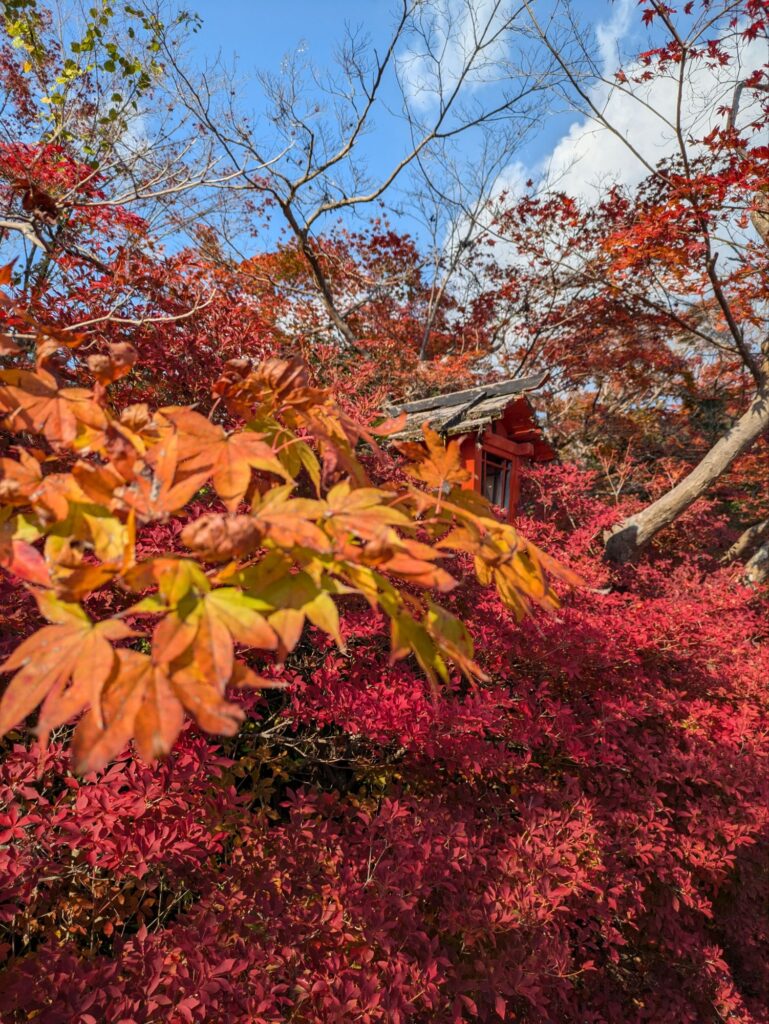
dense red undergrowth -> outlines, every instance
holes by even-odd
[[[408,664],[389,667],[383,624],[352,605],[344,622],[350,650],[343,656],[318,633],[303,643],[285,670],[289,691],[256,698],[243,734],[221,747],[188,727],[170,760],[153,770],[132,759],[121,760],[100,777],[72,778],[61,746],[53,745],[38,776],[37,753],[18,743],[0,766],[0,903],[6,964],[0,985],[4,1021],[72,1022],[486,1021],[691,1024],[723,1020],[753,1024],[769,1021],[769,731],[766,726],[769,643],[765,596],[740,585],[736,574],[685,551],[692,519],[642,566],[609,571],[598,557],[601,531],[618,513],[592,496],[593,475],[562,467],[540,471],[532,482],[525,533],[584,573],[589,588],[572,595],[561,612],[515,626],[494,597],[467,581],[450,598],[472,630],[489,683],[437,693]],[[703,532],[724,530],[713,510],[696,518],[701,551]],[[4,601],[6,634],[20,622]]]

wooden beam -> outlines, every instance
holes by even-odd
[[[531,443],[520,443],[514,442],[497,434],[485,434],[482,443],[483,449],[490,452],[507,458],[522,457],[532,457],[534,454],[534,445]]]

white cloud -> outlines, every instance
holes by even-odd
[[[515,196],[521,196],[525,193],[527,182],[531,177],[531,172],[522,161],[517,161],[508,165],[497,178],[493,188],[492,197],[498,197],[503,193]]]
[[[612,85],[614,73],[622,62],[629,78],[641,68],[621,61],[622,51],[634,26],[636,0],[616,0],[611,20],[595,27],[597,58],[605,80],[594,85],[588,96],[611,128],[604,126],[596,116],[578,116],[542,161],[527,165],[519,159],[505,167],[494,183],[491,199],[499,199],[504,192],[513,200],[526,194],[528,180],[541,190],[559,190],[588,202],[597,200],[612,183],[632,187],[639,184],[660,160],[677,153],[676,117],[678,77],[656,75],[647,83]],[[734,59],[727,66],[715,67],[703,61],[691,63],[681,96],[681,122],[690,157],[698,152],[695,140],[704,137],[717,124],[724,124],[725,115],[718,109],[731,106],[735,85],[767,62],[763,41],[728,43]],[[512,266],[522,257],[510,246],[502,243],[494,249],[495,261]],[[744,95],[737,125],[747,124],[757,111]],[[458,229],[449,233],[447,243],[465,228],[461,218]],[[490,211],[479,219],[482,227],[494,217]],[[741,233],[732,225],[727,227],[735,237]]]
[[[608,22],[600,23],[595,27],[595,35],[602,67],[604,74],[609,75],[614,71],[621,61],[620,44],[627,35],[630,28],[634,9],[633,0],[618,0],[612,17]]]
[[[630,187],[639,183],[659,160],[677,153],[676,120],[678,81],[675,74],[653,77],[650,82],[620,86],[603,82],[591,88],[590,99],[611,128],[604,126],[596,116],[586,116],[574,122],[546,159],[533,169],[532,177],[575,196],[593,200],[608,183],[618,182]],[[761,40],[732,47],[734,60],[729,65],[715,68],[702,61],[692,63],[684,82],[681,100],[681,124],[686,141],[701,138],[725,118],[718,108],[731,105],[735,84],[766,62],[765,48]],[[596,30],[604,68],[617,65],[608,58],[616,49],[627,26],[621,7],[611,23]],[[742,122],[751,114],[747,104],[741,114]],[[638,68],[628,67],[628,78]],[[690,146],[690,153],[696,152],[696,146]]]
[[[504,0],[441,0],[438,4],[428,6],[417,23],[410,45],[398,58],[398,68],[406,99],[415,110],[427,110],[436,104],[440,97],[448,94],[464,73],[465,79],[463,88],[476,87],[498,79],[499,68],[508,53],[504,28],[510,17],[509,4]],[[469,65],[470,74],[465,73]]]

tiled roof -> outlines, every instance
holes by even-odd
[[[475,432],[500,418],[511,401],[516,397],[539,388],[548,378],[548,370],[528,377],[511,379],[491,385],[485,385],[406,403],[392,405],[389,411],[394,415],[404,412],[408,415],[404,429],[391,437],[395,440],[408,440],[421,436],[423,423],[429,423],[434,430],[447,436]]]

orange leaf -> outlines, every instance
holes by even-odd
[[[163,618],[156,626],[153,635],[153,655],[159,664],[168,664],[180,657],[188,650],[195,641],[198,632],[199,616],[183,619],[173,610]]]
[[[51,730],[69,721],[87,707],[91,708],[98,724],[102,725],[101,692],[114,668],[115,653],[111,645],[104,636],[94,629],[83,637],[71,675],[71,685],[60,690],[51,690],[42,705],[37,724],[38,733],[44,745]],[[131,635],[131,631],[126,628],[126,635]]]
[[[288,686],[288,682],[267,678],[259,675],[242,662],[236,661],[230,683],[234,686],[238,688],[273,689],[284,689]]]
[[[405,553],[396,553],[393,557],[382,563],[381,568],[399,576],[408,582],[424,587],[435,588],[442,592],[446,592],[456,587],[456,581],[448,572],[428,561],[415,558]]]
[[[95,354],[88,357],[87,362],[89,368],[101,385],[107,385],[119,379],[129,373],[138,358],[137,350],[129,343],[123,341],[109,344],[107,355]]]
[[[8,540],[4,530],[0,529],[0,564],[7,570],[26,582],[50,587],[52,583],[46,561],[37,549],[25,541],[12,539]]]
[[[95,711],[89,711],[80,721],[73,736],[72,745],[76,771],[82,773],[101,770],[123,750],[133,735],[136,716],[143,701],[147,684],[153,670],[150,657],[131,650],[117,650],[116,655],[116,664],[103,692],[102,699],[103,724],[99,722]]]
[[[204,613],[201,617],[194,645],[194,652],[199,670],[204,677],[220,685],[226,684],[232,673],[234,658],[232,635],[213,607],[206,600]]]
[[[242,709],[224,699],[219,688],[192,668],[175,671],[171,681],[174,692],[188,713],[192,715],[200,727],[210,733],[224,735],[234,735],[245,717]]]
[[[214,590],[205,597],[206,614],[209,618],[214,617],[226,628],[234,640],[240,643],[265,650],[274,650],[277,646],[277,637],[262,613],[264,605],[259,606],[259,602],[235,588],[223,587]]]
[[[375,435],[382,437],[387,437],[400,432],[405,428],[408,418],[406,412],[402,412],[394,417],[386,419],[371,427],[370,432]]]
[[[42,471],[39,462],[22,449],[19,460],[8,458],[0,458],[0,497],[5,504],[30,504],[30,495],[38,488],[42,480]]]
[[[6,689],[0,702],[0,735],[17,726],[37,707],[50,690],[63,684],[71,673],[85,632],[61,625],[50,625],[40,629],[20,645],[0,668],[0,671],[18,670]]]
[[[210,472],[215,489],[230,512],[234,512],[243,499],[250,484],[252,469],[274,474],[288,480],[288,474],[269,445],[262,440],[260,435],[250,431],[242,431],[227,435],[222,428],[211,423],[203,416],[191,410],[166,411],[166,416],[177,426],[179,441],[179,467],[189,473]]]
[[[278,652],[281,659],[293,650],[299,641],[304,627],[305,616],[302,611],[290,608],[284,608],[273,613],[269,618],[269,623],[277,634],[280,641]]]
[[[22,643],[0,668],[4,672],[18,670],[8,686],[0,703],[0,735],[17,725],[45,698],[38,729],[44,743],[49,729],[61,724],[88,705],[93,706],[98,722],[101,714],[99,707],[100,693],[113,668],[115,653],[109,641],[136,635],[125,624],[113,619],[93,624],[78,606],[59,602],[51,593],[42,592],[37,595],[41,610],[56,624],[43,627]]]
[[[15,369],[0,372],[0,380],[5,381],[7,386],[0,388],[0,407],[9,413],[7,421],[10,429],[43,433],[53,447],[71,447],[81,425],[92,430],[103,430],[107,424],[106,413],[94,402],[91,391],[80,388],[59,388],[54,378],[44,371],[38,373]]]
[[[253,517],[258,527],[279,547],[299,546],[322,552],[330,550],[330,539],[316,524],[316,520],[322,517],[327,510],[327,503],[311,499],[289,497],[287,487],[274,488],[264,496],[261,502],[254,506]]]
[[[437,433],[426,424],[423,427],[426,451],[418,460],[407,467],[408,474],[426,484],[432,491],[437,492],[439,496],[446,497],[455,486],[459,486],[469,480],[469,474],[461,464],[459,442],[451,441],[446,445]],[[409,450],[413,452],[415,447],[411,446]]]
[[[143,698],[136,715],[134,726],[136,747],[141,757],[149,763],[166,756],[170,751],[183,725],[184,719],[184,711],[172,687],[165,668],[155,665],[147,672]]]
[[[353,488],[348,480],[331,488],[326,497],[328,509],[325,517],[330,529],[338,536],[350,533],[364,540],[371,540],[380,536],[390,528],[394,527],[409,528],[413,523],[404,512],[392,506],[391,502],[396,496],[391,492],[369,487]]]

